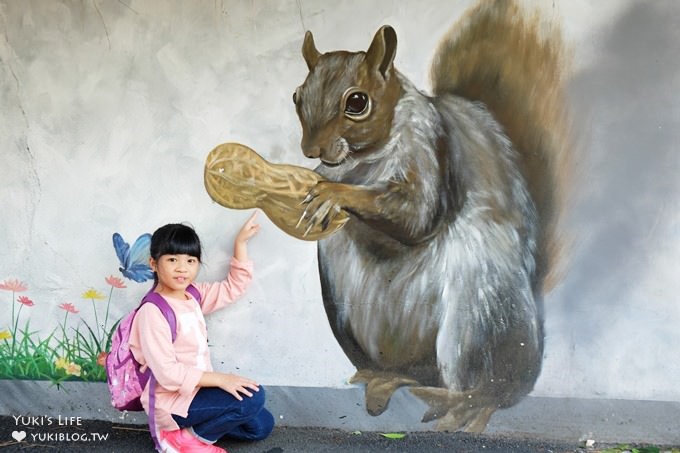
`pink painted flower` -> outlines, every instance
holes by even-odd
[[[0,289],[15,292],[22,292],[27,290],[28,286],[24,283],[16,279],[9,279],[0,283]]]
[[[111,276],[105,278],[106,282],[113,287],[117,288],[122,289],[127,287],[122,279],[115,277],[111,275]]]
[[[18,302],[24,305],[29,307],[34,306],[34,302],[32,300],[25,296],[21,296],[18,298]]]
[[[67,311],[67,312],[75,314],[79,312],[76,308],[72,303],[64,303],[59,305],[59,308],[61,308]]]

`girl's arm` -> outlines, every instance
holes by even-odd
[[[131,347],[138,361],[141,357],[137,356],[136,351],[141,351],[143,358],[143,363],[150,368],[159,384],[169,390],[185,394],[191,393],[200,381],[203,371],[197,368],[185,365],[177,360],[168,321],[154,304],[146,303],[138,311],[133,322],[133,333],[131,337]]]
[[[234,241],[234,248],[233,257],[231,261],[229,273],[223,282],[207,283],[194,283],[201,293],[202,297],[201,305],[203,313],[207,314],[223,307],[227,304],[233,302],[244,293],[252,280],[252,271],[253,265],[248,256],[247,249],[247,241],[259,232],[260,226],[255,220],[258,211],[255,211],[244,224],[238,232]]]
[[[259,390],[259,385],[253,380],[233,374],[203,371],[197,368],[189,366],[177,361],[168,322],[157,307],[152,304],[145,304],[139,311],[135,317],[133,329],[134,333],[131,344],[135,358],[151,368],[155,378],[160,385],[171,391],[176,391],[182,394],[190,394],[197,387],[218,387],[233,395],[237,400],[242,400],[244,395],[250,397]],[[141,350],[142,356],[135,352]]]
[[[259,232],[260,225],[255,222],[257,211],[255,211],[244,224],[238,233],[234,241],[234,248],[233,257],[237,263],[232,262],[229,275],[226,281],[221,283],[221,285],[227,284],[231,287],[238,286],[242,288],[241,292],[245,290],[245,286],[250,283],[251,277],[250,272],[244,273],[242,267],[247,264],[250,264],[248,271],[253,267],[250,263],[247,251],[247,241]],[[203,372],[198,384],[201,387],[217,387],[222,389],[234,396],[237,400],[241,401],[244,395],[250,397],[252,396],[252,391],[259,392],[259,385],[251,379],[237,375],[217,372]]]
[[[247,245],[248,240],[258,233],[260,229],[260,225],[255,222],[257,211],[255,211],[247,221],[246,221],[237,235],[234,242],[234,258],[241,262],[245,262],[248,261]]]
[[[259,385],[251,379],[236,375],[217,372],[203,372],[198,384],[201,387],[216,387],[220,388],[234,396],[237,400],[241,401],[243,399],[243,395],[250,397],[253,395],[251,391],[259,392]]]

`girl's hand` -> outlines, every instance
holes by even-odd
[[[236,237],[235,242],[246,242],[255,235],[259,232],[260,226],[255,221],[258,211],[256,210],[244,224],[239,232]]]
[[[232,374],[220,374],[220,383],[219,387],[231,394],[239,401],[243,400],[242,394],[252,398],[252,391],[259,392],[259,387],[257,383],[250,379]]]
[[[236,236],[234,244],[234,256],[237,260],[242,262],[248,260],[247,249],[247,242],[260,231],[260,225],[255,221],[258,211],[256,210],[244,224]]]
[[[248,378],[233,374],[229,374],[214,372],[204,372],[199,384],[201,387],[218,387],[229,393],[240,401],[244,400],[242,395],[252,397],[253,393],[259,391],[259,385],[254,381]]]

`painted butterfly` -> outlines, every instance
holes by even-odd
[[[124,276],[129,279],[138,282],[143,282],[153,278],[153,272],[148,263],[150,255],[149,248],[152,234],[146,233],[138,237],[131,247],[118,233],[114,233],[112,238],[114,248],[121,265],[119,269]]]

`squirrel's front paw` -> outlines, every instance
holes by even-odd
[[[323,181],[318,183],[315,187],[311,189],[303,200],[301,204],[306,205],[306,207],[297,223],[296,228],[305,228],[304,237],[316,226],[320,226],[322,230],[326,230],[331,222],[342,212],[342,207],[338,200],[336,200],[335,193],[332,189],[333,183]]]

